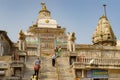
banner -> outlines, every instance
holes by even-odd
[[[97,70],[88,70],[87,73],[87,77],[90,78],[108,78],[108,71],[106,70],[99,70],[95,69]]]

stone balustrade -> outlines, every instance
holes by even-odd
[[[101,68],[105,67],[103,68],[115,68],[113,69],[117,68],[120,68],[120,59],[112,58],[98,58],[84,57],[77,57],[75,62],[73,64],[74,67],[78,67],[79,66],[80,67],[81,65],[82,68],[88,66],[94,67],[92,66],[99,68],[103,67]]]
[[[7,69],[9,67],[8,63],[4,61],[0,61],[0,69]]]
[[[12,61],[10,65],[12,67],[24,67],[25,65],[23,61]]]

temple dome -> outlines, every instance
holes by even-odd
[[[106,16],[102,15],[104,16],[101,16],[98,22],[97,27],[93,35],[92,40],[93,44],[96,44],[94,45],[98,44],[106,46],[115,46],[116,44],[116,36],[115,36],[110,24],[110,23]]]
[[[56,20],[52,19],[39,19],[38,23],[38,27],[45,28],[57,28],[58,24]]]
[[[39,19],[51,18],[51,14],[49,10],[47,10],[47,8],[45,4],[46,3],[42,3],[41,2],[42,8],[39,12],[38,20]]]
[[[41,3],[42,7],[42,8],[39,13],[39,16],[37,22],[37,27],[42,28],[57,28],[58,26],[58,25],[57,21],[51,18],[50,11],[46,9],[48,8],[46,7],[45,3]]]

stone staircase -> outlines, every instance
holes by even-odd
[[[52,59],[50,58],[44,57],[46,58],[41,58],[42,60],[41,71],[40,76],[40,80],[58,80],[58,76],[56,67],[53,67],[52,64]]]
[[[73,72],[72,71],[69,64],[69,57],[67,57],[61,56],[63,57],[58,57],[56,60],[56,66],[54,67],[52,67],[52,59],[50,58],[46,58],[42,59],[42,63],[40,76],[40,80],[74,80]]]
[[[70,67],[69,62],[69,57],[63,57],[65,56],[57,58],[58,72],[59,77],[58,75],[59,79],[60,80],[74,80],[73,72]]]
[[[37,58],[37,56],[29,56],[26,62],[25,72],[23,78],[23,80],[30,80],[30,78],[34,73],[34,63]]]
[[[51,57],[41,57],[41,62],[42,60],[41,67],[39,75],[39,80],[74,80],[73,72],[72,71],[69,64],[69,57],[63,56],[59,57],[56,59],[56,65],[54,68],[52,65],[52,61]],[[30,56],[26,62],[26,67],[24,75],[23,80],[30,80],[30,77],[34,74],[34,70],[33,66],[34,68],[34,63],[37,58],[37,56]]]

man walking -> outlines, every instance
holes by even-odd
[[[34,67],[35,75],[38,77],[40,67],[41,61],[38,57],[37,60],[36,59]]]

